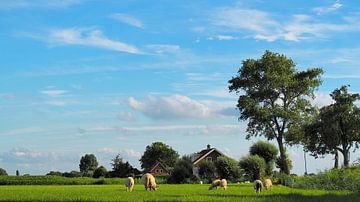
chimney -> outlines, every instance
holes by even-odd
[[[211,150],[211,147],[209,143],[207,146],[208,151],[210,148]]]

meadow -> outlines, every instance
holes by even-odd
[[[271,191],[264,191],[260,194],[253,193],[252,184],[231,184],[227,190],[218,189],[209,191],[208,188],[209,185],[191,184],[174,185],[164,184],[160,184],[159,188],[156,192],[152,191],[145,191],[143,186],[139,184],[135,185],[133,192],[126,192],[124,185],[46,185],[0,186],[0,201],[52,201],[56,202],[65,201],[239,201],[256,202],[265,201],[269,202],[276,201],[290,202],[294,201],[303,202],[327,201],[346,202],[360,201],[360,194],[348,191],[332,191],[295,189],[279,185],[274,187]]]

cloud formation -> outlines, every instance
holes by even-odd
[[[32,1],[26,0],[1,0],[0,3],[0,9],[10,9],[29,8],[65,8],[83,3],[84,0],[30,0]]]
[[[32,36],[33,37],[47,42],[51,46],[74,45],[78,45],[95,47],[105,49],[116,51],[129,53],[134,54],[141,54],[140,50],[134,46],[118,41],[107,38],[102,32],[102,31],[98,29],[84,28],[66,28],[64,29],[53,29],[49,30],[48,35],[44,37]]]
[[[144,28],[143,23],[138,19],[123,13],[115,13],[110,16],[111,18],[123,23],[139,28]]]
[[[326,14],[329,13],[334,12],[339,9],[344,5],[339,2],[341,1],[336,1],[336,2],[331,5],[332,6],[324,7],[320,7],[314,8],[314,10],[317,14],[318,15]]]

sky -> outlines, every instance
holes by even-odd
[[[360,1],[320,0],[268,1],[262,0],[214,1],[112,0],[0,0],[0,166],[13,176],[18,169],[22,175],[26,173],[36,175],[45,174],[51,170],[66,171],[77,170],[81,156],[87,153],[95,154],[100,164],[110,169],[110,162],[118,153],[133,165],[140,168],[139,159],[147,146],[156,141],[161,141],[169,145],[181,155],[189,154],[202,150],[209,144],[229,156],[237,160],[246,155],[251,144],[263,138],[246,139],[246,122],[238,120],[239,113],[236,109],[237,95],[228,91],[228,80],[237,75],[242,61],[249,58],[258,59],[267,50],[283,54],[295,61],[298,71],[313,67],[323,67],[322,85],[317,89],[314,104],[320,107],[331,103],[329,93],[343,85],[350,85],[350,92],[360,93]],[[301,145],[287,148],[294,165],[293,173],[304,174],[304,157]],[[309,173],[331,168],[333,164],[332,156],[316,159],[307,155]],[[351,154],[351,163],[360,156],[357,151]]]

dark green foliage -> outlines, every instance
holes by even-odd
[[[62,176],[71,178],[80,177],[82,176],[82,173],[77,171],[72,171],[70,172],[64,172],[62,175]]]
[[[343,86],[339,89],[336,89],[330,94],[335,103],[321,108],[319,113],[313,121],[306,125],[304,135],[303,143],[307,151],[309,151],[316,157],[320,155],[324,155],[330,153],[334,153],[338,151],[342,153],[345,167],[349,166],[350,157],[349,157],[351,148],[355,148],[354,150],[359,147],[360,137],[360,108],[353,103],[360,99],[360,95],[348,93],[347,86]]]
[[[111,171],[108,173],[108,177],[125,177],[134,176],[140,173],[139,172],[136,168],[133,168],[128,161],[124,162],[119,153],[112,161],[111,166],[112,164],[112,171]]]
[[[107,169],[103,166],[101,166],[96,169],[95,170],[93,174],[93,177],[96,178],[105,177],[107,174]]]
[[[98,167],[98,163],[96,158],[94,154],[85,154],[85,155],[81,157],[80,164],[79,163],[80,172],[82,173],[82,177],[83,176],[91,177],[93,173],[94,170]]]
[[[16,170],[16,176],[20,176],[20,174],[19,170]]]
[[[145,151],[140,160],[141,164],[141,167],[146,170],[149,170],[156,162],[160,162],[167,167],[172,167],[176,162],[179,157],[179,154],[169,146],[161,142],[155,142],[151,145],[147,146]]]
[[[229,181],[235,182],[241,177],[241,173],[240,168],[237,161],[231,158],[223,156],[222,156],[218,158],[217,159],[215,162],[216,171],[220,178],[222,179],[226,179]]]
[[[296,188],[310,189],[335,190],[349,190],[357,192],[360,192],[360,166],[352,166],[354,167],[338,169],[334,169],[320,173],[316,175],[311,176],[297,177],[295,178],[295,182],[293,186]]]
[[[0,185],[82,185],[103,184],[124,184],[125,180],[126,179],[113,178],[109,178],[97,179],[85,177],[75,177],[73,178],[57,176],[0,176]]]
[[[204,161],[200,164],[199,169],[199,174],[202,179],[206,180],[207,183],[213,182],[211,181],[216,178],[216,169],[215,165],[213,161]]]
[[[247,132],[247,138],[255,136],[264,136],[269,139],[276,139],[279,149],[282,162],[286,162],[284,141],[291,142],[295,133],[293,128],[299,128],[299,124],[315,111],[307,97],[313,97],[313,91],[321,84],[320,75],[324,72],[319,68],[315,68],[304,71],[297,71],[295,67],[295,63],[290,59],[283,55],[266,51],[262,57],[258,60],[250,59],[244,60],[237,76],[229,80],[229,90],[240,94],[237,106],[240,112],[240,120],[248,121]],[[285,166],[282,171],[290,175],[289,169]]]
[[[58,171],[51,171],[45,175],[50,176],[61,176],[64,174]]]
[[[282,168],[284,167],[283,162],[284,161],[282,161],[280,156],[277,156],[275,162],[276,168],[279,168],[281,172],[283,170]],[[290,158],[289,158],[287,153],[285,153],[286,161],[286,165],[288,168],[290,172],[292,169],[292,162]]]
[[[0,176],[7,176],[8,175],[5,169],[1,168],[0,169]]]
[[[266,170],[265,168],[266,174],[266,175],[270,176],[272,173],[275,159],[276,159],[278,153],[278,149],[272,144],[268,142],[262,141],[258,141],[258,142],[252,145],[249,150],[250,155],[257,155],[263,158],[264,158],[266,165]]]
[[[193,166],[192,163],[191,158],[187,156],[183,156],[182,158],[177,161],[168,179],[168,182],[171,183],[181,184],[190,182],[192,175],[193,175],[192,170]]]
[[[249,155],[240,159],[239,163],[241,170],[242,168],[246,176],[247,180],[252,181],[256,180],[261,179],[264,177],[266,165],[265,160],[261,157],[257,155]]]

